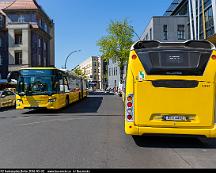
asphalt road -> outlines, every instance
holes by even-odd
[[[195,138],[163,137],[133,137],[125,135],[124,130],[123,105],[120,97],[112,95],[102,95],[99,93],[96,95],[90,96],[86,99],[67,108],[57,112],[49,111],[33,111],[27,110],[23,111],[19,111],[11,109],[7,110],[0,110],[0,168],[216,168],[216,140],[210,140]]]

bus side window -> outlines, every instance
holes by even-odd
[[[57,80],[57,85],[59,85],[59,91],[60,93],[65,92],[64,85],[64,80],[62,75],[58,75]]]
[[[65,92],[69,92],[69,88],[68,81],[66,77],[64,77],[64,84]]]
[[[81,81],[78,77],[76,80],[76,87],[77,89],[81,89]]]

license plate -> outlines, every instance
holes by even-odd
[[[185,116],[172,116],[168,115],[170,116],[163,116],[163,120],[168,121],[187,121],[187,117]]]

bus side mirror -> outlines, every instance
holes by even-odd
[[[20,75],[19,71],[12,71],[14,72],[10,72],[7,77],[7,79],[8,83],[9,83],[13,82],[18,81]]]
[[[25,93],[23,92],[18,93],[19,96],[25,96]]]

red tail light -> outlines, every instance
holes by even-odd
[[[131,102],[133,98],[130,96],[128,96],[127,99],[128,102]]]
[[[131,94],[127,96],[126,105],[126,117],[127,121],[132,122],[134,121],[134,107],[133,103],[134,105],[133,94]]]
[[[131,108],[133,105],[131,102],[128,102],[127,105],[127,107]]]
[[[212,59],[215,60],[216,60],[216,55],[212,55]]]
[[[128,120],[132,120],[133,117],[130,115],[128,115],[127,118]]]
[[[137,55],[132,55],[132,59],[135,60],[137,57]]]

